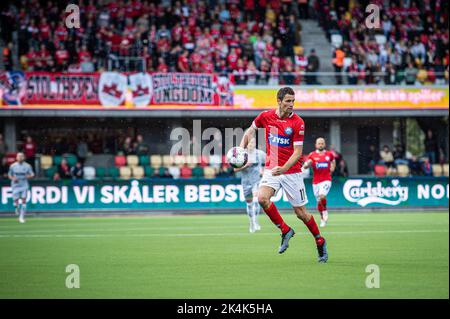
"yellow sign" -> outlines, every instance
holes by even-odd
[[[369,88],[359,87],[357,88],[323,88],[303,88],[295,89],[295,106],[300,109],[311,110],[347,110],[370,109],[410,110],[427,109],[449,109],[449,92],[448,88],[401,88],[397,87]],[[276,96],[277,89],[238,89],[234,91],[234,108],[259,109],[272,108],[277,105]]]

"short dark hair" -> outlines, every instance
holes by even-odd
[[[280,89],[279,89],[277,93],[277,100],[283,101],[284,97],[288,94],[291,95],[295,95],[295,94],[294,90],[290,87],[284,87]]]

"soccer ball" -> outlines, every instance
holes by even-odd
[[[248,159],[248,155],[247,151],[243,148],[239,147],[233,147],[227,152],[227,156],[226,157],[229,164],[234,168],[239,168],[243,166],[247,163]]]

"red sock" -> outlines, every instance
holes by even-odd
[[[322,214],[322,213],[324,210],[323,206],[321,201],[320,200],[317,204],[317,209],[319,212],[321,216]]]
[[[268,208],[264,210],[274,224],[280,229],[283,234],[289,231],[290,227],[286,224],[282,218],[273,202],[272,202]]]
[[[327,201],[326,198],[323,198],[321,201],[322,206],[324,211],[326,211],[327,210],[326,205],[327,205]]]
[[[308,227],[308,228],[316,240],[321,237],[319,229],[315,221],[313,216],[311,214],[311,217],[309,221],[304,224]]]

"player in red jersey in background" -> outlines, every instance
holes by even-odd
[[[314,237],[318,251],[318,262],[327,262],[328,256],[326,242],[321,235],[313,216],[306,210],[305,206],[308,202],[302,175],[300,160],[302,153],[305,128],[303,119],[293,112],[295,93],[291,87],[284,87],[277,92],[278,109],[264,111],[256,117],[251,126],[245,133],[239,147],[246,148],[249,142],[254,136],[258,128],[265,128],[266,149],[267,153],[265,167],[258,194],[259,203],[271,220],[281,231],[282,240],[278,253],[284,253],[289,246],[288,243],[295,233],[293,229],[285,223],[271,199],[281,187],[284,191],[297,216],[308,228]]]
[[[316,150],[310,153],[302,168],[304,171],[310,167],[313,167],[313,191],[317,201],[317,208],[321,216],[321,220],[320,227],[325,227],[328,220],[327,201],[326,197],[331,187],[332,182],[332,178],[331,176],[336,167],[336,163],[332,152],[325,149],[326,143],[324,138],[317,138],[315,146]]]

